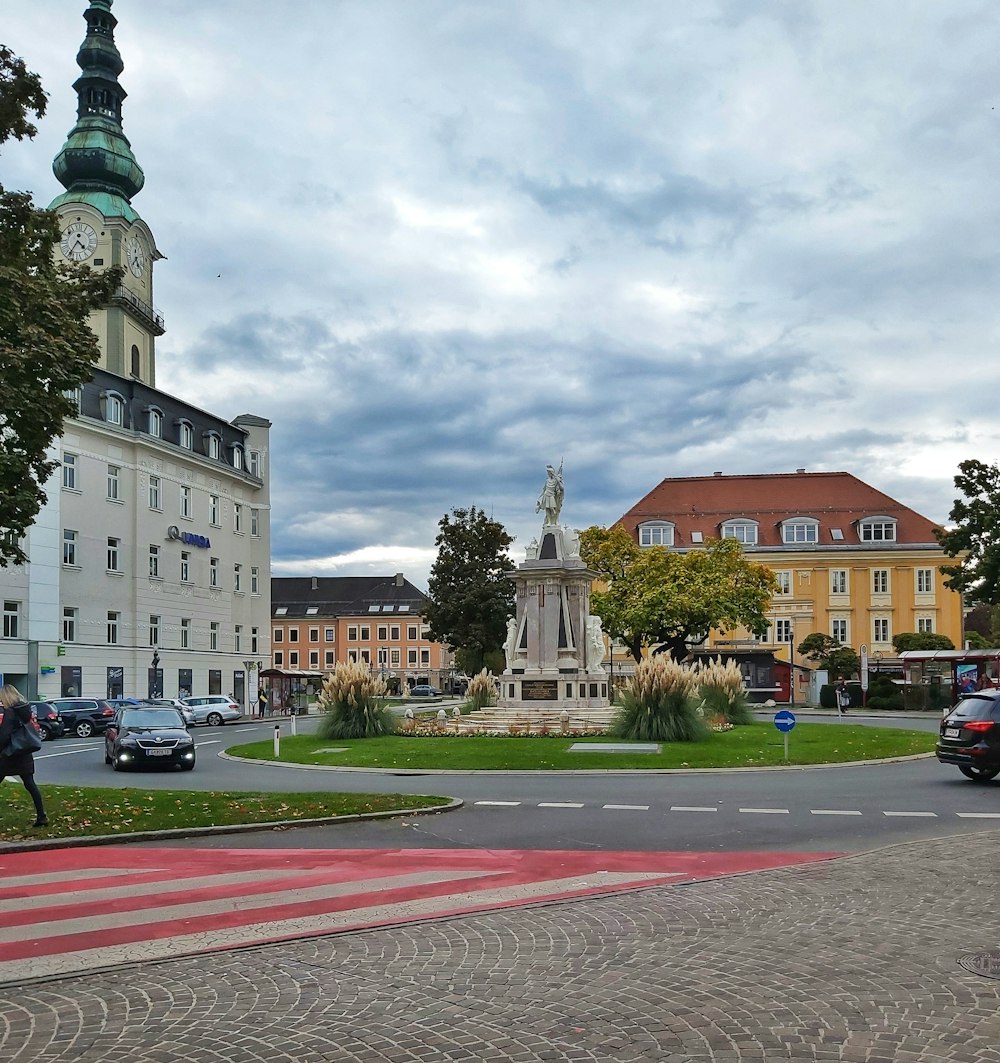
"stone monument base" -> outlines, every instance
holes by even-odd
[[[609,692],[608,677],[606,673],[584,673],[576,670],[572,673],[556,674],[525,670],[524,672],[506,671],[499,677],[498,682],[501,703],[504,707],[528,711],[535,710],[560,712],[565,709],[606,709],[609,704]]]

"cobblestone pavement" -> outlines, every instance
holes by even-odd
[[[973,973],[958,963],[966,955],[1000,949],[1000,832],[907,844],[823,864],[472,916],[143,965],[99,975],[7,988],[0,1004],[0,1060],[28,1063],[257,1063],[433,1063],[689,1061],[983,1061],[1000,1061],[1000,981]]]

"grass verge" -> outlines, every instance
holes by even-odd
[[[395,794],[211,792],[56,786],[41,785],[50,826],[34,830],[30,825],[34,818],[31,801],[18,780],[7,780],[2,789],[4,802],[0,803],[0,841],[89,836],[126,836],[131,833],[169,829],[268,823],[281,820],[305,820],[335,816],[411,810],[449,802],[445,797]]]
[[[769,723],[757,723],[714,734],[706,742],[661,743],[659,753],[570,752],[572,744],[605,745],[618,741],[607,736],[582,738],[559,736],[508,737],[504,736],[390,736],[360,740],[332,740],[306,736],[282,738],[280,762],[404,770],[511,770],[630,769],[761,767],[785,764],[783,736]],[[924,732],[845,725],[799,724],[789,738],[789,764],[809,765],[868,760],[932,752],[937,736]],[[259,760],[274,760],[272,740],[229,747],[228,754]]]

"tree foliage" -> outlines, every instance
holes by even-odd
[[[987,465],[975,459],[962,462],[954,479],[955,486],[965,497],[954,502],[949,519],[954,527],[936,532],[939,543],[950,557],[960,559],[958,564],[940,567],[948,578],[944,581],[949,588],[964,593],[970,602],[979,602],[994,605],[1000,604],[1000,465]]]
[[[610,529],[590,527],[581,534],[581,557],[606,585],[606,590],[592,592],[591,608],[602,620],[605,631],[626,644],[635,660],[640,661],[643,647],[657,647],[656,652],[668,652],[676,661],[685,658],[693,645],[703,641],[711,629],[729,630],[740,626],[760,635],[768,630],[767,610],[778,583],[769,569],[748,559],[736,539],[708,540],[703,549],[680,553],[661,547],[640,548],[625,528],[616,525]]]
[[[946,635],[933,632],[904,632],[893,635],[892,644],[896,653],[912,650],[931,650],[942,649],[946,650],[955,649],[953,641]]]
[[[827,670],[831,681],[841,678],[848,678],[857,674],[860,666],[859,656],[852,648],[841,643],[838,639],[821,632],[813,632],[804,639],[796,649],[799,654],[817,663],[819,667]]]
[[[435,544],[439,550],[429,576],[429,602],[425,615],[433,639],[447,643],[455,650],[458,664],[470,675],[501,659],[507,620],[514,612],[514,583],[506,575],[515,567],[507,551],[514,540],[500,523],[490,518],[482,510],[472,509],[455,509],[441,518]]]
[[[106,304],[122,280],[122,269],[115,267],[102,272],[56,259],[54,252],[60,237],[56,214],[34,209],[29,193],[8,192],[0,185],[0,380],[3,386],[0,425],[0,567],[27,560],[18,543],[36,517],[46,497],[42,486],[58,464],[47,452],[62,431],[64,419],[76,411],[65,393],[87,382],[100,353],[97,340],[87,323],[90,312]],[[0,45],[0,142],[34,136],[36,129],[28,116],[44,116],[45,96],[39,79],[7,48]]]

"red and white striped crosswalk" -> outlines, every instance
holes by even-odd
[[[106,968],[123,964],[520,905],[700,879],[828,859],[835,853],[730,853],[467,850],[140,849],[115,846],[0,855],[0,984]]]

